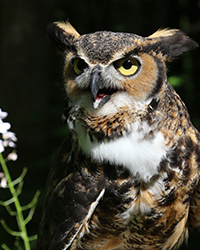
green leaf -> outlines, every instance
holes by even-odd
[[[168,80],[171,86],[174,87],[179,87],[183,84],[183,80],[182,77],[178,76],[172,76],[168,77]]]

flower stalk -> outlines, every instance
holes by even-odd
[[[20,232],[14,232],[11,230],[10,234],[12,233],[13,236],[19,236],[23,239],[25,248],[25,250],[31,250],[29,240],[26,228],[26,224],[23,215],[20,202],[19,201],[18,196],[12,182],[10,174],[4,159],[2,155],[2,153],[0,153],[0,161],[1,165],[6,177],[9,189],[13,198],[17,214],[17,220],[19,228],[22,231]],[[1,223],[5,230],[8,231],[9,231],[7,226],[6,225],[4,220],[1,220]]]
[[[37,234],[30,237],[28,235],[27,229],[26,225],[32,220],[40,192],[38,190],[30,203],[24,206],[20,205],[19,195],[21,194],[24,181],[24,178],[28,169],[24,168],[22,174],[16,179],[12,181],[12,179],[6,163],[7,161],[12,160],[14,161],[18,159],[15,150],[9,154],[6,158],[4,158],[2,152],[4,152],[6,147],[16,147],[15,143],[17,139],[14,133],[7,130],[11,127],[9,123],[6,123],[2,121],[8,114],[0,109],[0,165],[3,171],[4,172],[0,172],[0,188],[8,188],[11,194],[11,198],[5,201],[0,201],[0,205],[4,206],[8,212],[11,216],[15,216],[19,230],[20,231],[15,231],[10,228],[7,224],[4,219],[1,219],[0,222],[3,227],[8,233],[16,238],[15,245],[18,250],[31,250],[30,242],[37,239]],[[2,248],[5,250],[10,250],[6,244],[2,244]],[[25,219],[23,213],[25,210],[29,210],[28,214]],[[20,245],[19,238],[23,239],[24,248]],[[12,210],[10,206],[13,203],[15,207],[15,211]]]

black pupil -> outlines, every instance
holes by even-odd
[[[129,60],[123,62],[123,67],[127,70],[131,68],[132,66],[132,62]]]
[[[77,64],[77,68],[81,71],[82,71],[86,68],[87,64],[83,61],[85,60],[79,60]]]

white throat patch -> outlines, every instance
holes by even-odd
[[[161,132],[155,132],[152,138],[147,136],[151,129],[146,122],[136,121],[131,126],[131,133],[116,139],[105,142],[99,142],[95,141],[91,142],[89,137],[87,133],[83,129],[79,129],[78,135],[79,145],[86,154],[101,163],[108,162],[112,165],[120,165],[126,168],[128,168],[133,175],[134,176],[147,183],[154,175],[158,174],[158,168],[159,164],[166,154],[167,148],[164,143],[164,137]]]

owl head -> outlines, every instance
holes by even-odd
[[[65,87],[70,105],[74,107],[81,107],[90,114],[98,116],[105,115],[112,115],[119,111],[119,109],[123,107],[139,109],[147,103],[151,102],[152,98],[164,91],[166,84],[166,62],[170,61],[185,52],[197,47],[197,43],[191,39],[178,29],[169,29],[159,30],[148,37],[144,37],[128,33],[118,33],[107,31],[102,31],[89,34],[80,35],[69,23],[58,22],[49,25],[48,30],[49,37],[60,51],[64,53],[65,59],[64,73]]]

